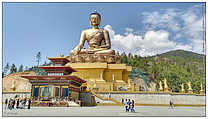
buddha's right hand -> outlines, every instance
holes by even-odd
[[[78,55],[81,49],[79,47],[75,47],[77,48],[74,48],[74,54],[77,55]]]

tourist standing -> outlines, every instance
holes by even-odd
[[[170,107],[169,108],[173,109],[173,103],[170,99]]]
[[[26,98],[24,98],[24,108],[26,104]]]
[[[28,103],[28,109],[30,109],[31,101],[29,98]]]
[[[128,111],[128,102],[126,98],[126,101],[124,103],[126,111],[127,113]]]
[[[108,96],[109,100],[111,98],[111,94],[109,92]]]
[[[134,106],[135,104],[134,105],[134,100],[132,100],[131,107],[131,112],[135,112]]]
[[[7,109],[8,99],[6,99],[5,102],[5,109]]]
[[[12,102],[12,109],[14,109],[15,104],[15,100],[12,99],[11,104]]]
[[[11,97],[8,104],[8,107],[11,111],[12,109],[12,103],[13,105]]]
[[[10,109],[11,98],[10,100],[9,98],[8,105],[8,109]]]
[[[128,105],[127,109],[128,107],[128,113],[131,108],[131,103],[130,98],[127,103]]]
[[[19,108],[19,104],[20,102],[18,98],[16,106],[17,110]]]
[[[124,104],[124,99],[122,97],[122,104]]]

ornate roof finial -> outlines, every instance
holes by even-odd
[[[97,13],[97,10],[94,10],[94,13]]]

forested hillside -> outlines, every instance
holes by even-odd
[[[206,84],[205,81],[205,55],[197,54],[192,52],[181,50],[174,50],[176,51],[172,51],[158,55],[149,57],[142,57],[135,55],[122,53],[121,55],[117,54],[120,58],[121,63],[125,63],[145,73],[149,74],[155,79],[156,83],[158,83],[165,78],[167,79],[167,82],[170,89],[175,92],[179,92],[181,88],[180,86],[183,82],[185,84],[184,86],[186,90],[188,87],[186,83],[189,81],[192,83],[192,87],[194,91],[195,92],[199,92],[201,83]]]

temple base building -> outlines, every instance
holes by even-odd
[[[129,89],[130,91],[131,86],[130,82],[128,79],[128,74],[131,73],[132,67],[130,66],[126,66],[126,64],[114,64],[102,63],[96,62],[98,63],[67,63],[66,66],[70,66],[74,68],[78,72],[73,72],[72,75],[75,75],[87,81],[87,87],[89,90],[102,91],[119,91],[117,90],[121,87],[125,87]]]
[[[32,85],[31,91],[32,105],[33,106],[70,106],[69,103],[70,101],[80,105],[79,95],[81,84],[87,82],[78,77],[70,75],[72,72],[76,72],[76,70],[75,70],[69,66],[63,66],[69,61],[65,58],[59,57],[57,58],[48,58],[52,61],[53,65],[51,66],[41,66],[38,68],[44,69],[46,73],[46,75],[26,75],[21,77],[26,78],[27,78]]]

